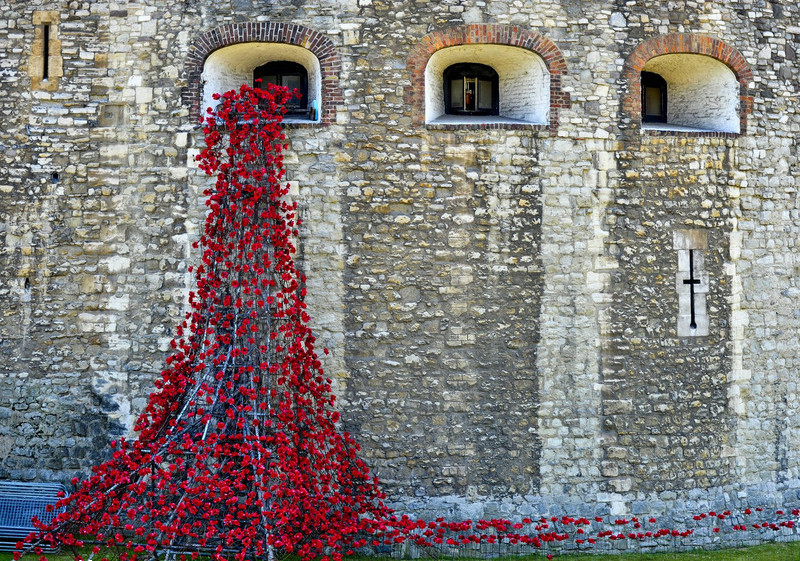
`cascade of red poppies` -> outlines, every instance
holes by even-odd
[[[291,553],[307,559],[327,554],[338,560],[350,547],[361,545],[364,538],[387,513],[378,486],[357,454],[359,447],[349,435],[338,430],[331,381],[323,373],[304,304],[305,280],[294,264],[294,241],[299,224],[295,204],[287,203],[282,154],[284,139],[280,124],[289,91],[269,85],[266,90],[244,86],[221,96],[218,108],[204,123],[206,147],[200,157],[200,167],[217,181],[206,193],[209,210],[200,244],[202,261],[194,270],[197,288],[189,297],[190,311],[172,343],[174,351],[136,427],[138,439],[116,443],[112,459],[92,469],[94,474],[55,508],[67,507],[38,538],[78,546],[93,542],[95,553],[128,561],[170,554],[246,560]]]
[[[29,550],[41,555],[44,544],[75,546],[77,559],[136,561],[170,557],[185,561],[207,554],[215,560],[255,561],[292,553],[304,561],[318,557],[338,561],[359,546],[392,547],[405,543],[439,554],[497,546],[496,552],[540,550],[550,558],[565,545],[587,551],[625,539],[631,542],[660,540],[671,549],[694,532],[660,527],[655,518],[545,517],[504,520],[427,521],[395,516],[383,503],[384,495],[358,455],[359,448],[349,434],[339,431],[334,395],[317,356],[305,304],[305,280],[293,262],[298,225],[295,204],[288,203],[282,153],[285,139],[280,126],[289,91],[270,85],[264,90],[245,86],[220,96],[221,104],[204,122],[206,146],[200,157],[200,167],[217,181],[207,192],[209,211],[198,246],[202,251],[201,263],[194,269],[196,290],[190,294],[190,309],[172,344],[174,350],[136,427],[139,438],[112,443],[112,459],[93,468],[93,475],[53,508],[65,510],[18,547],[15,560]],[[714,534],[722,533],[724,520],[733,532],[771,532],[795,535],[800,509],[776,511],[774,519],[752,521],[749,507],[743,515],[712,512],[695,515],[695,521],[712,521]]]

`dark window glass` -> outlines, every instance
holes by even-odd
[[[464,96],[463,77],[455,80],[451,80],[450,99],[450,107],[453,109],[463,110],[464,106]]]
[[[488,80],[481,80],[478,81],[478,110],[484,110],[491,111],[493,107],[494,97],[493,91],[494,89],[494,85],[492,81]]]
[[[43,63],[42,80],[49,80],[49,69],[50,47],[50,24],[43,24]]]
[[[499,78],[497,72],[489,66],[473,63],[459,63],[446,68],[443,75],[444,88],[445,110],[446,114],[481,115],[499,115]]]
[[[655,73],[647,72],[641,72],[641,84],[642,122],[667,122],[667,83],[661,76]]]
[[[288,114],[303,114],[307,112],[308,102],[308,74],[306,68],[297,63],[288,61],[273,61],[256,68],[253,73],[255,87],[264,86],[269,83],[289,88],[290,91],[297,90],[300,96],[294,95],[286,104]]]

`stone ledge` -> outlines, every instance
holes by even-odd
[[[739,138],[743,133],[697,130],[683,130],[657,129],[641,128],[642,135],[651,136],[656,136],[695,137],[707,137],[730,138]]]
[[[529,130],[550,132],[550,125],[519,123],[489,122],[479,123],[434,123],[425,123],[425,128],[429,130],[460,130],[464,129],[469,130],[494,129],[517,130]]]

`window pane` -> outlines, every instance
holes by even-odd
[[[476,111],[477,85],[477,78],[464,78],[464,111]]]
[[[296,88],[301,90],[302,85],[302,81],[300,76],[296,75],[285,75],[282,77],[283,85],[292,90]]]
[[[492,91],[492,81],[481,80],[479,81],[478,102],[478,109],[483,110],[491,110],[493,106]]]
[[[261,78],[260,87],[265,88],[267,84],[273,84],[278,85],[278,79],[276,75],[264,75],[259,78]]]
[[[454,108],[463,109],[463,79],[455,79],[451,81],[451,107]]]
[[[292,91],[296,88],[301,95],[302,93],[302,78],[298,75],[284,75],[282,78],[283,85]],[[287,107],[294,108],[300,107],[302,102],[295,94],[287,102]]]
[[[662,97],[661,92],[661,88],[657,87],[645,87],[645,116],[655,116],[659,117],[663,116],[663,110],[661,104]]]

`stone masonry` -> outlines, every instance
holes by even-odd
[[[204,60],[213,52],[235,44],[259,42],[303,47],[319,61],[320,121],[288,124],[287,172],[305,221],[299,245],[315,332],[331,351],[323,366],[334,378],[345,429],[353,432],[395,507],[418,514],[481,517],[560,513],[673,515],[707,507],[800,504],[800,411],[797,376],[800,369],[800,178],[796,137],[800,132],[800,74],[797,68],[800,10],[794,3],[773,1],[391,0],[289,0],[85,1],[1,0],[0,48],[0,479],[68,481],[105,457],[109,440],[130,433],[163,366],[169,342],[186,309],[192,253],[204,217],[203,190],[209,183],[193,162],[200,148]],[[549,76],[546,122],[495,121],[425,122],[425,68],[434,52],[477,44],[484,58],[511,48],[527,50]],[[739,92],[732,108],[740,132],[641,126],[640,74],[649,60],[668,56],[673,69],[701,57]],[[704,329],[687,328],[687,296],[679,296],[691,246],[698,272],[696,311]]]

